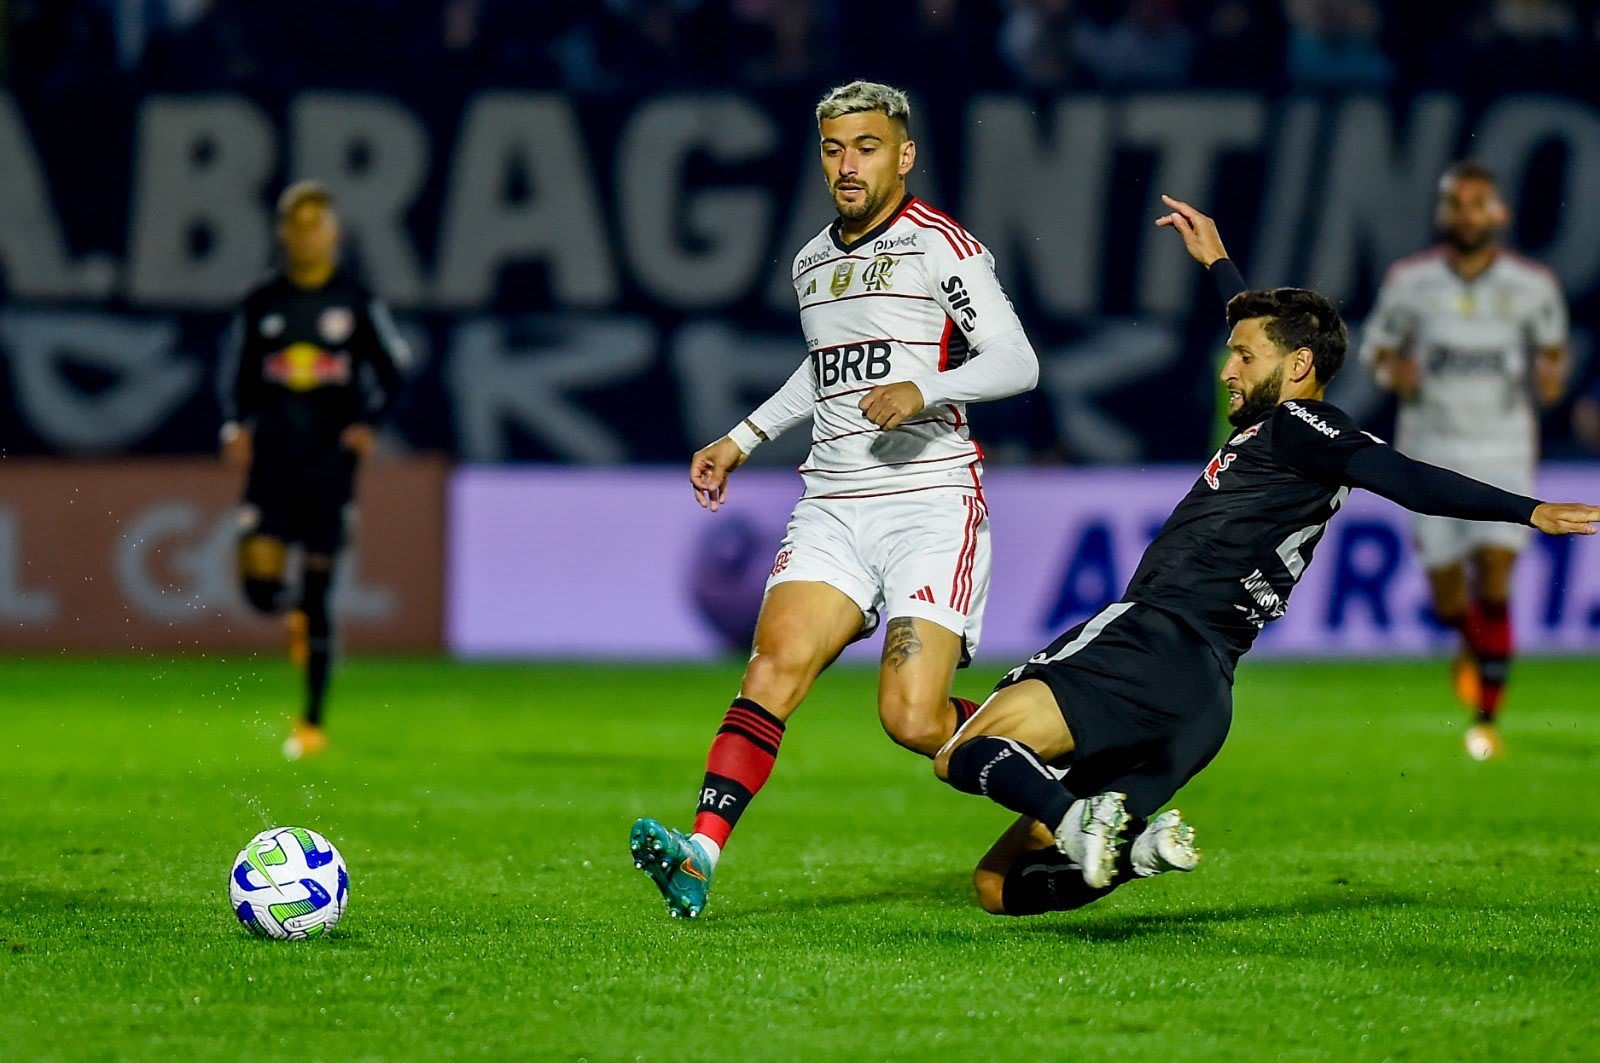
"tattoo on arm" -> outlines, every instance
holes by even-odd
[[[916,631],[914,619],[902,617],[890,620],[886,635],[883,653],[883,661],[899,670],[913,657],[921,652],[923,644]]]

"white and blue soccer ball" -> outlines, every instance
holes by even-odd
[[[349,880],[345,862],[333,845],[316,832],[300,827],[276,827],[257,834],[236,857],[231,870],[229,887],[231,904],[240,921],[255,935],[279,939],[305,939],[322,937],[337,926],[349,901]]]

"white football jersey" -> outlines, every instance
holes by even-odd
[[[955,368],[965,361],[970,350],[1021,325],[996,276],[991,254],[953,219],[909,195],[886,222],[847,245],[839,239],[837,221],[805,245],[795,258],[792,274],[816,388],[811,451],[802,468],[806,497],[859,497],[953,487],[979,490],[982,450],[969,432],[964,402],[931,406],[888,433],[871,424],[858,407],[861,397],[872,388]]]
[[[1400,406],[1396,446],[1419,458],[1456,468],[1494,461],[1533,462],[1537,448],[1537,420],[1531,388],[1532,355],[1542,349],[1566,344],[1568,331],[1567,307],[1557,280],[1544,266],[1503,250],[1486,271],[1470,283],[1452,269],[1441,247],[1398,261],[1389,270],[1363,334],[1362,360],[1370,365],[1380,350],[1395,350],[1413,359],[1421,371],[1417,398]]]

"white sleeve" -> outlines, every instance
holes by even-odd
[[[972,356],[957,369],[926,374],[913,380],[923,397],[924,405],[993,401],[1032,390],[1038,382],[1039,368],[1037,357],[1024,331],[1019,327],[987,338],[974,346]]]
[[[925,231],[925,267],[932,295],[960,330],[970,346],[975,350],[990,339],[1022,327],[1018,318],[995,273],[993,258],[987,250],[966,236],[948,238],[940,231]]]
[[[816,375],[809,358],[798,366],[781,388],[746,418],[770,441],[789,429],[813,417],[817,394]]]
[[[1568,310],[1563,293],[1553,276],[1548,276],[1544,281],[1527,323],[1528,333],[1534,347],[1540,350],[1566,346],[1569,338],[1569,325]]]
[[[1380,350],[1402,351],[1413,334],[1416,316],[1414,308],[1409,305],[1408,293],[1403,285],[1389,279],[1380,289],[1376,303],[1363,328],[1360,362],[1365,366],[1372,367]]]

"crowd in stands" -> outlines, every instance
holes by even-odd
[[[184,91],[362,87],[403,93],[421,87],[530,87],[593,95],[715,87],[806,88],[859,75],[898,81],[922,89],[1035,91],[1156,90],[1192,86],[1298,92],[1405,91],[1432,88],[1593,92],[1600,47],[1600,0],[1453,0],[1449,3],[1367,0],[587,0],[581,3],[504,0],[0,0],[0,77],[20,96],[136,90]]]

